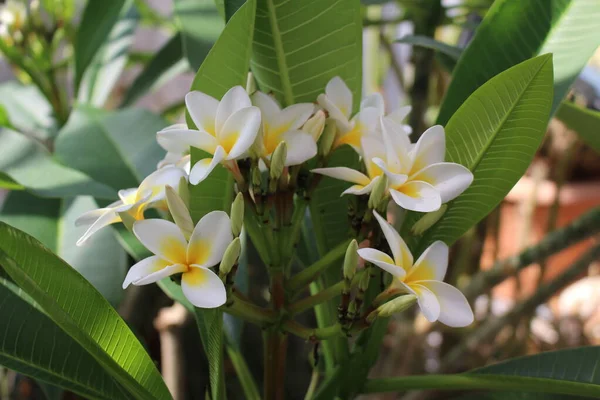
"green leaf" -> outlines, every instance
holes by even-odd
[[[593,0],[533,0],[527,1],[497,0],[491,7],[459,61],[453,73],[453,78],[438,116],[437,123],[445,125],[460,106],[476,89],[497,74],[513,66],[538,54],[554,53],[554,96],[552,114],[556,110],[569,88],[600,43],[600,38],[596,33],[596,25],[600,15],[600,2]]]
[[[314,102],[319,94],[323,92],[328,81],[335,76],[341,77],[352,91],[354,98],[354,107],[357,111],[361,96],[362,48],[362,22],[360,0],[348,0],[341,3],[339,0],[321,0],[308,5],[304,2],[283,0],[258,0],[257,5],[255,33],[251,66],[260,88],[266,92],[272,92],[282,104],[287,105],[299,102]]]
[[[201,65],[222,31],[224,26],[223,18],[221,17],[213,0],[175,0],[175,13],[181,33],[182,37],[183,52],[193,70],[197,70]]]
[[[153,399],[170,399],[171,396],[153,362],[137,339],[117,313],[95,288],[69,265],[53,254],[38,241],[30,236],[4,223],[0,223],[0,262],[5,270],[16,283],[42,307],[55,323],[82,346],[122,385],[136,398]]]
[[[572,103],[567,102],[563,102],[556,113],[556,117],[567,125],[571,129],[577,132],[585,143],[600,153],[600,112],[583,108]]]
[[[455,61],[459,60],[462,53],[461,49],[457,47],[449,45],[426,36],[420,35],[408,35],[395,40],[396,43],[409,44],[422,47],[431,49],[448,56]]]
[[[225,18],[228,22],[231,18],[237,11],[246,1],[247,0],[224,0],[224,4]]]
[[[78,88],[83,77],[84,73],[110,34],[113,28],[119,19],[119,15],[126,2],[125,0],[108,0],[100,2],[92,0],[88,1],[83,13],[76,37],[74,45],[75,75],[75,87]]]
[[[10,125],[14,129],[25,133],[41,140],[46,140],[54,136],[56,127],[51,106],[36,86],[32,85],[24,85],[16,81],[9,81],[4,83],[0,84],[0,103],[4,108],[7,114]]]
[[[142,96],[146,93],[153,90],[171,77],[189,68],[188,64],[183,58],[182,38],[180,33],[178,32],[160,49],[147,65],[144,70],[140,73],[132,84],[124,97],[121,107],[125,107],[133,104]]]
[[[0,172],[0,188],[4,189],[13,190],[23,190],[24,188],[22,185],[15,181],[9,176],[2,172]]]
[[[132,1],[128,1],[122,10],[119,19],[112,29],[105,42],[95,55],[92,62],[88,66],[80,83],[78,93],[78,102],[81,104],[88,104],[97,107],[102,107],[107,100],[123,71],[127,62],[129,46],[133,43],[135,30],[138,24],[139,16],[137,9],[133,6]]]
[[[195,311],[196,320],[202,343],[209,365],[210,390],[212,399],[225,399],[225,387],[223,357],[223,312],[219,309],[200,309],[196,308]]]
[[[74,223],[75,219],[85,212],[99,207],[90,197],[81,197],[65,199],[46,199],[37,197],[25,192],[12,192],[8,196],[0,213],[0,220],[9,224],[40,240],[47,247],[62,258],[84,276],[113,306],[117,306],[123,297],[124,292],[121,286],[127,272],[128,262],[125,251],[120,247],[113,233],[110,229],[100,231],[84,246],[79,247],[74,244],[88,228],[84,227],[75,227]]]
[[[166,123],[162,118],[148,111],[140,109],[128,109],[112,112],[85,107],[78,107],[72,113],[67,123],[58,135],[55,145],[55,156],[66,165],[84,172],[98,181],[118,190],[137,186],[143,179],[155,170],[158,162],[164,155],[164,151],[156,142],[156,132],[165,127]]]
[[[35,302],[13,283],[0,276],[0,318],[3,322],[3,326],[0,330],[0,364],[21,373],[51,384],[60,386],[87,398],[98,399],[126,399],[131,398],[124,390],[84,348],[55,324],[40,308]]]
[[[493,210],[525,172],[543,139],[551,106],[552,92],[552,66],[551,55],[544,55],[524,62],[496,76],[482,86],[469,97],[446,125],[446,160],[464,165],[473,172],[474,181],[464,193],[448,204],[447,210],[437,223],[425,232],[419,247],[420,251],[435,240],[441,240],[450,245],[475,224]],[[411,229],[410,225],[405,223],[403,229]]]
[[[21,134],[8,129],[0,129],[0,171],[18,184],[44,197],[68,197],[80,195],[90,195],[97,198],[110,199],[115,197],[114,190],[103,184],[95,181],[87,175],[81,172],[63,165],[53,160],[51,154],[39,143]]]

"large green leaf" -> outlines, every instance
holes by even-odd
[[[261,89],[266,92],[272,92],[283,104],[288,105],[299,102],[313,102],[324,89],[328,81],[335,76],[341,77],[350,88],[354,96],[354,105],[356,111],[361,95],[362,46],[361,10],[359,0],[320,0],[305,2],[282,0],[258,0],[252,60],[252,70]]]
[[[139,182],[156,169],[157,162],[163,157],[165,151],[156,143],[156,132],[165,127],[166,123],[162,118],[148,111],[139,109],[128,109],[112,112],[85,107],[80,107],[74,110],[65,126],[58,135],[55,146],[55,156],[67,165],[84,172],[98,181],[117,189],[123,189],[137,186]]]
[[[51,106],[37,87],[33,85],[24,85],[16,81],[10,81],[0,84],[0,104],[4,107],[11,126],[15,129],[42,140],[46,140],[54,136],[56,127]]]
[[[80,344],[63,331],[25,294],[13,283],[0,276],[0,320],[4,321],[0,334],[0,364],[21,373],[49,383],[63,387],[71,391],[91,399],[125,399],[132,398],[124,390]]]
[[[0,188],[4,189],[15,190],[23,190],[24,188],[22,185],[15,181],[9,176],[2,172],[0,172]]]
[[[556,117],[562,121],[571,129],[576,131],[587,145],[600,152],[600,112],[580,107],[572,103],[567,102],[563,102],[556,113]]]
[[[596,0],[531,0],[527,1],[497,0],[490,9],[476,32],[475,36],[463,53],[453,73],[453,78],[441,107],[437,122],[444,126],[460,106],[477,88],[494,76],[510,67],[539,54],[554,53],[554,80],[555,88],[552,112],[554,112],[583,67],[600,43],[600,38],[596,33],[597,22],[600,17],[600,3]]]
[[[130,0],[121,11],[119,19],[112,29],[106,40],[95,55],[92,61],[86,70],[79,86],[78,97],[79,104],[88,104],[97,107],[103,106],[107,100],[123,71],[127,62],[129,48],[133,42],[135,30],[140,16]]]
[[[490,212],[506,195],[525,172],[544,136],[552,100],[552,63],[550,55],[544,55],[524,62],[494,77],[471,95],[458,110],[446,126],[446,160],[464,165],[473,172],[474,180],[470,187],[456,199],[449,203],[446,212],[434,226],[425,232],[420,248],[438,239],[451,244]]]
[[[9,178],[39,195],[47,197],[64,197],[82,195],[89,195],[99,198],[110,199],[115,197],[115,192],[110,187],[95,181],[87,175],[81,172],[63,165],[54,160],[48,150],[39,143],[21,134],[8,129],[0,129],[0,171]]]
[[[128,262],[126,254],[117,241],[113,233],[110,229],[101,230],[84,246],[79,247],[74,244],[85,231],[87,227],[75,227],[74,222],[77,217],[87,211],[98,208],[95,202],[89,197],[81,197],[65,199],[46,199],[37,197],[25,192],[11,192],[7,198],[0,212],[0,220],[17,228],[36,238],[71,265],[96,287],[99,292],[115,306],[121,301],[124,292],[121,286],[127,270]]]
[[[175,14],[177,18],[182,36],[183,52],[187,59],[191,67],[194,71],[199,68],[223,29],[224,25],[223,19],[217,10],[214,0],[175,0]]]
[[[153,362],[137,339],[117,313],[95,288],[69,265],[55,255],[34,238],[4,223],[0,223],[0,263],[13,280],[38,303],[56,324],[90,353],[103,367],[107,372],[136,398],[151,399],[171,399],[170,394]]]
[[[119,18],[119,15],[127,0],[116,0],[94,1],[92,0],[87,2],[77,33],[74,45],[75,75],[75,85],[77,89],[81,81],[86,70],[96,55],[96,54],[108,37]]]

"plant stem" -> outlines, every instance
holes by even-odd
[[[234,293],[232,302],[224,307],[223,310],[228,313],[263,327],[275,324],[277,321],[277,314],[270,310],[245,301]]]
[[[338,323],[334,324],[330,326],[319,328],[308,328],[304,326],[293,320],[289,320],[283,323],[282,328],[286,331],[308,341],[325,340],[334,336],[342,335],[342,326]]]
[[[497,262],[488,270],[482,271],[477,274],[466,288],[462,290],[466,297],[471,300],[484,291],[490,286],[494,286],[523,268],[539,260],[544,259],[580,241],[600,232],[600,208],[596,208],[591,210],[570,224],[547,235],[536,245],[529,248],[517,255]]]
[[[266,400],[283,400],[285,387],[284,383],[287,346],[287,335],[281,332],[277,326],[274,326],[263,331],[264,349],[264,389],[263,398]]]

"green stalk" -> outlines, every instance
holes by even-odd
[[[234,294],[232,303],[224,306],[223,310],[231,315],[239,317],[247,321],[255,324],[261,327],[264,327],[275,324],[277,320],[277,315],[271,310],[266,309],[245,301]]]
[[[260,400],[261,397],[253,377],[247,364],[243,356],[240,351],[232,346],[225,346],[229,357],[235,370],[243,390],[245,398],[249,400]]]

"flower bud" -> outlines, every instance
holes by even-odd
[[[337,126],[335,120],[328,118],[325,123],[325,126],[318,145],[318,154],[323,157],[325,157],[329,154],[331,150],[336,137],[337,131]]]
[[[221,278],[225,277],[229,274],[233,267],[237,262],[241,252],[241,242],[239,237],[236,237],[229,245],[225,251],[219,267],[219,274]]]
[[[271,157],[270,172],[270,178],[273,180],[278,180],[282,174],[287,156],[287,144],[281,141],[274,151]]]
[[[180,229],[186,238],[186,240],[190,238],[194,229],[194,225],[188,209],[178,193],[172,187],[167,185],[165,188],[165,193],[168,207],[174,222]]]
[[[310,134],[313,138],[316,144],[320,137],[323,132],[325,125],[326,118],[325,114],[322,110],[318,110],[311,118],[306,121],[302,128],[302,130]]]
[[[370,275],[367,271],[367,273],[363,273],[362,277],[360,279],[358,286],[359,291],[362,292],[366,292],[368,288],[370,279]]]
[[[357,251],[358,249],[358,245],[357,240],[353,239],[348,246],[346,251],[345,256],[343,267],[343,276],[345,281],[351,281],[354,277],[358,263],[358,255]]]
[[[368,207],[371,209],[377,209],[384,198],[386,194],[388,186],[388,180],[386,175],[381,175],[380,177],[376,178],[377,180],[370,194],[368,202]]]
[[[248,72],[246,84],[246,92],[250,95],[254,93],[257,89],[256,82],[252,73],[253,72]]]
[[[182,176],[176,188],[178,194],[181,199],[185,205],[189,208],[189,202],[190,196],[188,182],[186,177]]]
[[[367,322],[372,322],[375,318],[380,317],[384,318],[392,316],[394,314],[404,311],[409,308],[416,303],[417,299],[415,295],[411,294],[407,294],[396,298],[384,304],[379,307],[367,317]]]
[[[411,229],[411,233],[416,236],[420,236],[427,230],[431,227],[442,217],[445,212],[447,208],[447,204],[443,204],[438,210],[431,212],[427,213],[414,224]]]
[[[238,237],[240,234],[242,229],[244,217],[244,199],[242,193],[238,193],[235,199],[232,204],[231,209],[230,215],[231,223],[231,227],[234,237]]]

